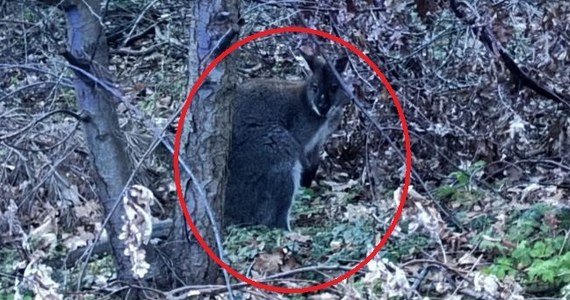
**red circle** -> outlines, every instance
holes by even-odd
[[[283,27],[262,31],[249,36],[238,41],[218,56],[206,68],[192,88],[186,100],[179,120],[174,147],[174,175],[178,198],[187,222],[197,240],[207,253],[209,257],[235,277],[255,287],[281,293],[301,293],[312,292],[332,286],[352,276],[368,263],[381,249],[385,244],[399,221],[407,197],[411,174],[411,147],[407,124],[402,108],[395,92],[386,78],[372,60],[350,43],[336,36],[319,30],[301,27]],[[404,186],[397,211],[387,231],[380,242],[368,256],[351,270],[341,276],[322,284],[301,288],[287,288],[268,285],[251,279],[241,274],[222,261],[206,243],[193,222],[186,205],[182,191],[178,158],[183,124],[193,98],[197,91],[213,68],[231,53],[247,43],[266,36],[283,33],[303,33],[316,35],[333,41],[340,44],[349,49],[367,63],[374,71],[380,79],[390,94],[396,107],[403,129],[406,154],[406,168]]]

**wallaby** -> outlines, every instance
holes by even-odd
[[[290,230],[289,212],[299,184],[310,185],[318,167],[319,151],[325,140],[340,123],[343,108],[350,100],[324,59],[320,56],[301,51],[313,74],[303,81],[292,81],[272,79],[257,79],[247,81],[237,87],[232,122],[232,138],[229,161],[229,174],[224,209],[225,221],[229,224],[262,225]],[[340,74],[346,66],[347,59],[338,59],[334,67]]]

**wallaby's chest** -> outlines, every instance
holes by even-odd
[[[266,127],[279,126],[287,130],[291,135],[302,147],[302,151],[306,153],[318,147],[325,140],[329,133],[327,122],[327,117],[316,114],[307,97],[306,87],[303,83],[274,81],[270,80],[261,82],[249,81],[238,87],[237,94],[234,104],[234,141],[247,139],[248,133],[252,128],[256,129]]]

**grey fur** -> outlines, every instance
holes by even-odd
[[[341,88],[333,73],[321,57],[302,53],[314,73],[304,81],[290,81],[270,79],[258,79],[245,82],[237,88],[234,109],[232,133],[232,142],[229,161],[229,174],[224,209],[225,221],[229,224],[265,225],[290,230],[289,213],[298,185],[312,180],[318,166],[319,151],[327,137],[338,127],[342,114],[342,108],[349,100],[347,95]],[[340,73],[344,69],[343,65],[336,68]]]

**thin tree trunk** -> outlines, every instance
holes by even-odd
[[[109,83],[108,68],[109,60],[107,42],[101,23],[101,0],[69,0],[62,4],[67,19],[69,51],[64,54],[69,63],[75,67],[74,71],[76,75],[74,82],[78,107],[86,116],[83,126],[87,144],[90,150],[98,196],[107,216],[112,210],[116,201],[120,201],[121,193],[132,171],[132,167],[127,155],[123,135],[120,129],[115,105],[118,99],[106,88],[102,88],[101,84],[111,87]],[[117,271],[117,279],[129,282],[134,281],[131,275],[131,264],[129,258],[123,255],[124,243],[118,239],[120,229],[123,223],[121,217],[124,213],[120,204],[112,215],[106,228],[115,260]],[[82,69],[86,73],[79,72],[76,68]],[[89,77],[84,73],[91,74],[95,77]]]

